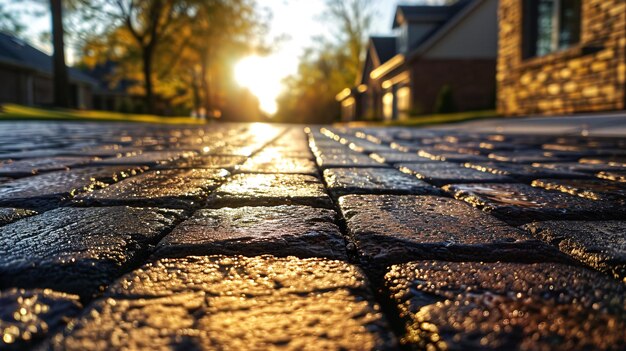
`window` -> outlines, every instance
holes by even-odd
[[[524,57],[543,56],[572,46],[580,41],[581,15],[581,4],[582,0],[526,0],[524,3]]]
[[[382,99],[383,103],[383,116],[385,120],[391,120],[393,119],[394,109],[394,96],[392,92],[388,92],[384,94]]]
[[[396,93],[397,97],[397,106],[399,115],[399,119],[404,119],[409,117],[410,103],[411,105],[410,87],[405,86],[398,89]]]
[[[355,100],[352,96],[348,98],[341,102],[342,110],[342,116],[344,121],[350,121],[355,119],[356,111]]]

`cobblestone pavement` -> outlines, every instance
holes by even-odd
[[[618,138],[509,134],[477,134],[455,130],[302,127],[256,124],[216,124],[199,127],[116,124],[42,123],[0,123],[0,349],[105,350],[111,349],[180,350],[322,350],[470,350],[474,349],[567,350],[626,350],[626,140]]]

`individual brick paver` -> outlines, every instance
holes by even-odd
[[[340,198],[339,203],[348,228],[350,239],[354,241],[359,252],[367,260],[376,264],[382,264],[404,262],[414,259],[490,260],[527,260],[560,259],[556,251],[516,229],[460,201],[443,197],[431,196],[348,195]]]
[[[336,153],[325,153],[318,155],[316,159],[318,166],[324,169],[342,167],[348,167],[352,168],[357,167],[388,167],[363,154],[347,151],[348,152]]]
[[[49,289],[26,290],[14,288],[0,292],[0,350],[24,350],[32,348],[44,339],[51,333],[59,331],[72,319],[78,316],[82,309],[78,296],[54,291]]]
[[[15,208],[0,208],[0,226],[13,222],[22,218],[37,214],[37,212],[31,210]]]
[[[588,157],[582,158],[578,161],[584,164],[597,164],[609,166],[620,167],[626,167],[626,156],[607,156],[603,157]],[[622,144],[622,148],[624,147]],[[623,151],[623,149],[619,151]]]
[[[547,221],[527,224],[524,228],[530,231],[535,237],[558,246],[561,251],[597,269],[608,273],[626,282],[626,221],[596,221],[592,222],[580,221]]]
[[[556,152],[551,152],[542,150],[528,151],[521,151],[496,152],[489,154],[488,157],[496,161],[503,162],[522,163],[545,162],[574,161],[580,158],[580,155],[576,153]]]
[[[48,209],[55,206],[64,199],[69,198],[78,193],[105,187],[107,182],[112,182],[144,171],[139,167],[90,167],[64,171],[58,171],[15,180],[0,185],[0,206],[11,206]]]
[[[180,159],[175,161],[166,163],[157,167],[159,169],[228,169],[230,170],[243,163],[246,161],[246,157],[240,156],[227,156],[205,155],[190,158]]]
[[[603,179],[624,183],[626,183],[626,171],[602,171],[597,174],[597,177]]]
[[[151,152],[146,152],[135,155],[120,157],[106,158],[94,163],[100,165],[152,165],[172,161],[181,158],[189,158],[196,154],[193,152],[169,151],[155,151]]]
[[[395,349],[395,340],[359,269],[343,262],[317,259],[277,258],[266,256],[252,258],[216,256],[158,260],[128,274],[112,286],[103,299],[94,304],[64,337],[54,338],[54,350],[92,350],[149,348],[154,349],[181,348],[185,349],[262,350],[272,349],[291,350],[336,350]]]
[[[88,296],[101,286],[106,284],[139,258],[146,256],[150,245],[156,244],[162,233],[171,228],[182,214],[181,210],[117,207],[103,208],[59,208],[0,227],[0,290],[13,286],[47,288]]]
[[[93,158],[85,157],[52,157],[50,158],[28,159],[23,160],[0,162],[0,176],[13,177],[20,177],[27,176],[42,172],[68,169],[73,166],[85,164],[93,161]]]
[[[432,160],[439,161],[443,161],[460,163],[469,162],[484,162],[489,160],[486,156],[473,154],[443,151],[439,150],[429,149],[421,149],[418,151],[418,155]]]
[[[424,162],[428,163],[437,162],[428,158],[422,157],[414,153],[394,151],[389,152],[378,152],[368,155],[373,159],[380,163],[389,163],[393,164],[398,163],[420,163]]]
[[[102,189],[80,195],[75,198],[74,203],[82,205],[118,205],[151,206],[179,208],[187,208],[196,206],[208,196],[209,192],[223,182],[229,174],[226,170],[216,169],[174,169],[167,170],[150,171],[127,179]]]
[[[217,254],[238,254],[250,256],[265,254],[272,254],[276,256],[325,257],[346,260],[345,242],[338,228],[334,223],[336,213],[332,210],[315,208],[304,206],[275,206],[273,207],[248,207],[199,210],[192,217],[178,226],[158,244],[158,254],[179,256]]]
[[[555,179],[537,179],[532,182],[531,186],[552,190],[559,191],[577,196],[594,200],[605,200],[626,203],[626,184],[622,184],[605,180],[591,179],[578,180],[578,179],[571,180]]]
[[[477,170],[463,167],[457,164],[445,162],[440,162],[436,163],[402,163],[395,165],[402,172],[413,175],[432,184],[440,186],[453,183],[464,183],[485,182],[492,183],[513,182],[512,178],[501,174],[487,173],[481,172]]]
[[[387,168],[335,168],[325,170],[323,174],[329,190],[335,196],[339,196],[347,194],[429,194],[438,193],[437,189],[422,181],[413,176],[402,173],[395,169]]]
[[[296,158],[300,159],[305,158],[311,160],[315,159],[309,147],[306,143],[302,146],[297,145],[281,145],[271,144],[265,147],[258,152],[255,156],[264,157],[275,157],[278,155],[288,158]]]
[[[332,203],[321,182],[318,178],[308,175],[286,174],[236,174],[227,182],[215,190],[209,201],[210,207],[257,206],[269,206],[295,204],[329,208],[332,207]]]
[[[238,170],[243,173],[274,173],[297,174],[307,174],[314,175],[318,174],[317,166],[313,161],[307,158],[303,158],[285,157],[280,154],[271,155],[266,153],[267,154],[258,155],[248,159]]]
[[[461,350],[623,350],[626,346],[626,314],[624,306],[625,285],[601,274],[588,269],[551,263],[524,264],[508,263],[467,263],[428,261],[420,261],[392,267],[385,278],[391,297],[396,303],[406,327],[403,341],[416,349]]]
[[[611,166],[606,164],[592,164],[576,162],[560,162],[556,163],[533,163],[532,166],[542,168],[559,171],[573,172],[582,173],[595,174],[602,171],[621,170],[626,170],[626,167]]]
[[[464,164],[464,167],[471,168],[483,172],[509,176],[523,182],[529,182],[535,179],[542,178],[586,179],[587,178],[593,178],[591,175],[567,169],[557,168],[546,168],[539,165],[505,163],[487,162],[469,162]]]
[[[444,187],[450,194],[502,219],[514,224],[518,224],[535,220],[562,219],[615,219],[626,218],[626,209],[619,203],[592,200],[556,191],[548,191],[523,184],[452,184]]]
[[[40,148],[42,149],[37,149],[21,151],[16,151],[4,153],[0,153],[0,159],[4,162],[14,160],[30,159],[39,158],[61,157],[65,157],[92,156],[96,156],[98,155],[93,155],[83,152],[80,150],[69,150],[60,148],[54,149],[48,149]]]

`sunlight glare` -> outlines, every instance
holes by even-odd
[[[259,100],[261,110],[269,114],[274,114],[277,109],[276,99],[280,93],[282,88],[281,80],[284,76],[284,65],[281,64],[282,58],[278,56],[269,56],[265,57],[255,56],[250,56],[243,59],[236,64],[234,71],[236,81],[242,87],[249,89],[252,94],[256,96]]]

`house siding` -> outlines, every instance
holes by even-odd
[[[500,25],[499,36],[499,51],[497,69],[498,96],[497,101],[498,113],[505,115],[551,114],[614,110],[626,109],[626,0],[583,0],[582,5],[581,40],[577,46],[542,57],[524,59],[522,50],[523,44],[523,25],[522,21],[523,1],[517,0],[501,0],[499,10]]]
[[[495,73],[496,59],[438,59],[436,60],[417,60],[410,63],[413,107],[411,112],[418,113],[430,113],[434,112],[435,103],[442,88],[446,85],[450,86],[457,109],[461,111],[479,110],[493,108],[495,97]]]
[[[26,86],[26,76],[22,72],[11,67],[0,67],[0,76],[2,79],[2,84],[0,84],[0,103],[26,103],[27,99],[25,92]]]

